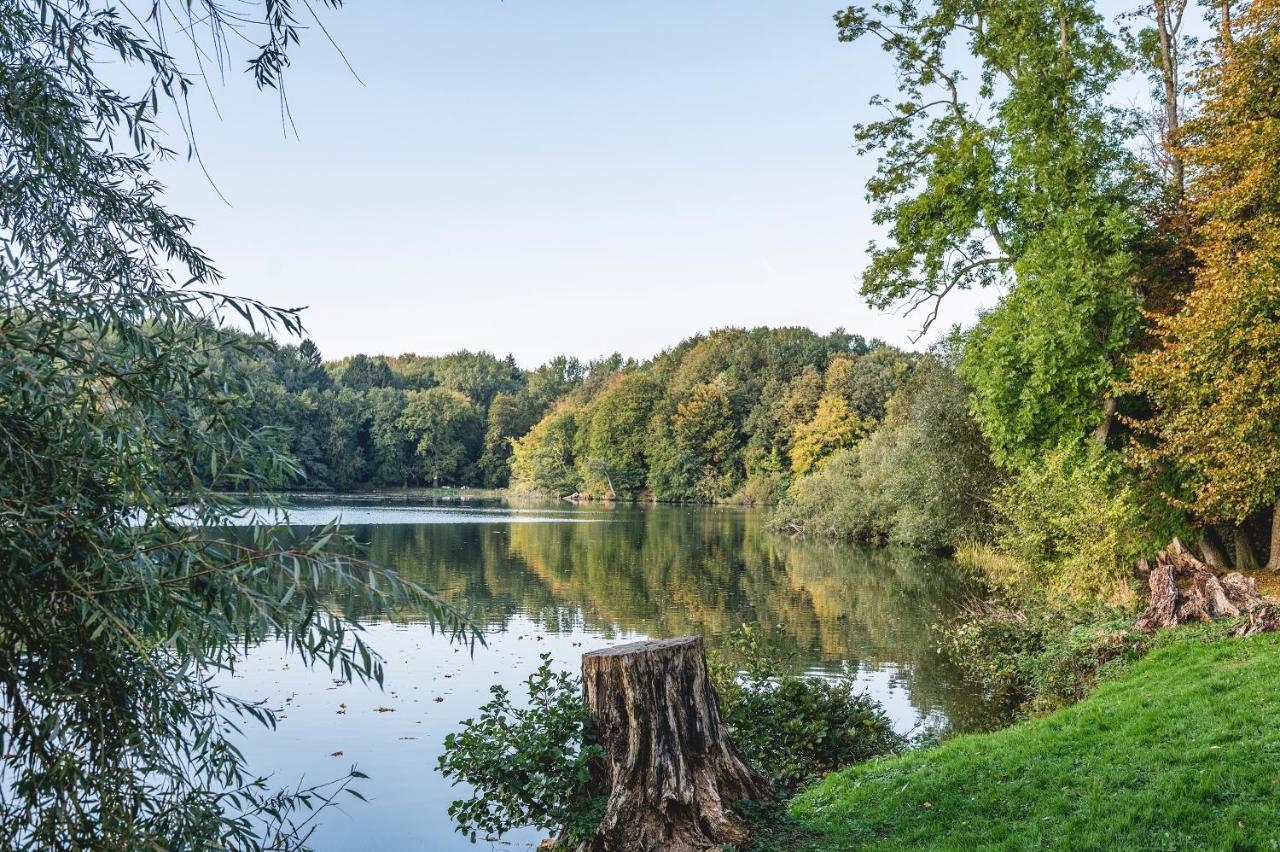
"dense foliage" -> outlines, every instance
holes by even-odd
[[[470,797],[452,802],[448,812],[459,830],[475,842],[478,836],[497,838],[511,829],[527,826],[564,833],[566,841],[589,833],[599,819],[587,794],[592,762],[602,756],[601,748],[592,741],[592,730],[578,680],[569,673],[552,671],[550,654],[542,654],[540,667],[526,680],[527,699],[516,705],[502,686],[491,686],[492,699],[480,709],[479,717],[463,721],[461,731],[447,735],[437,769],[445,776],[472,788]]]
[[[725,639],[725,645],[713,661],[711,672],[720,701],[720,710],[733,742],[750,762],[770,779],[781,794],[789,795],[827,773],[852,764],[892,753],[906,746],[906,739],[895,732],[879,703],[856,689],[851,675],[835,679],[798,676],[774,634],[759,626],[745,625]]]
[[[970,391],[945,357],[930,355],[920,360],[909,380],[903,381],[888,400],[885,420],[863,441],[831,455],[816,471],[796,480],[772,518],[772,525],[779,530],[867,541],[886,541],[928,548],[953,548],[964,542],[988,535],[991,522],[989,502],[998,477],[985,439],[967,408]]]
[[[715,501],[751,492],[770,502],[794,475],[814,469],[832,453],[851,445],[884,417],[888,399],[905,380],[914,358],[906,353],[841,332],[822,337],[805,329],[722,329],[690,339],[642,364],[614,356],[586,364],[563,356],[529,372],[487,353],[460,352],[440,357],[359,355],[325,363],[313,342],[278,347],[237,366],[256,376],[257,391],[247,406],[247,417],[264,428],[280,429],[280,447],[299,459],[306,487],[337,490],[424,485],[508,486],[553,497],[575,493],[585,498]]]
[[[431,485],[505,486],[508,482],[512,439],[525,434],[552,404],[581,383],[590,369],[610,369],[609,363],[585,367],[573,358],[558,358],[532,371],[520,370],[511,358],[500,359],[488,353],[459,352],[437,358],[408,354],[393,358],[361,355],[326,363],[312,340],[303,340],[300,345],[271,346],[269,340],[253,338],[259,345],[251,356],[234,361],[235,368],[253,376],[255,392],[243,401],[245,417],[260,427],[278,430],[276,446],[298,460],[301,475],[293,487],[334,490]]]
[[[1143,655],[1151,646],[1151,636],[1132,629],[1133,611],[1102,606],[1051,607],[1041,604],[1018,606],[972,601],[964,611],[937,627],[942,651],[971,678],[998,697],[1029,710],[1047,711],[1079,701],[1092,689],[1101,669],[1114,661],[1132,661]]]
[[[7,849],[284,848],[305,842],[315,809],[333,799],[357,773],[332,785],[274,792],[252,772],[229,737],[242,720],[274,723],[271,710],[226,693],[221,679],[247,647],[277,636],[300,661],[381,682],[382,662],[364,641],[355,619],[414,596],[433,620],[458,627],[460,618],[429,592],[364,559],[330,528],[302,540],[268,527],[250,537],[226,535],[239,504],[223,496],[231,490],[257,497],[297,475],[297,463],[279,451],[279,428],[260,428],[243,410],[261,388],[234,364],[258,358],[265,346],[223,329],[225,315],[296,334],[298,315],[213,292],[219,274],[187,236],[191,222],[163,208],[150,170],[168,151],[157,119],[163,106],[181,106],[191,82],[170,51],[167,30],[224,59],[241,26],[253,28],[252,72],[259,86],[278,86],[300,32],[287,0],[227,8],[211,0],[181,5],[138,4],[143,21],[110,2],[14,0],[0,4],[0,476],[0,754],[0,846]],[[137,86],[123,91],[109,82],[123,79]]]
[[[731,499],[771,500],[795,474],[814,469],[828,456],[852,444],[883,417],[887,400],[909,372],[912,356],[840,331],[824,337],[803,329],[724,329],[690,339],[645,363],[621,365],[615,375],[587,382],[565,398],[515,444],[512,472],[514,486],[547,494],[688,501],[711,501]]]
[[[1138,425],[1155,440],[1138,450],[1140,460],[1150,468],[1170,467],[1178,472],[1177,488],[1167,490],[1167,498],[1210,523],[1244,524],[1261,510],[1271,515],[1269,568],[1280,570],[1280,353],[1280,127],[1280,5],[1272,0],[1253,0],[1235,22],[1230,48],[1203,69],[1195,82],[1204,106],[1185,126],[1182,152],[1189,172],[1189,208],[1196,221],[1193,248],[1196,260],[1194,286],[1178,311],[1158,317],[1155,333],[1159,346],[1134,358],[1134,388],[1151,395],[1155,417]]]
[[[773,522],[781,530],[950,548],[963,547],[1006,594],[1084,599],[1128,594],[1134,560],[1177,533],[1198,538],[1207,555],[1225,566],[1220,540],[1233,544],[1235,567],[1253,568],[1259,544],[1280,568],[1280,480],[1276,375],[1277,190],[1280,132],[1276,101],[1280,11],[1269,1],[1219,3],[1211,17],[1212,38],[1197,41],[1184,32],[1185,0],[1161,0],[1108,23],[1091,0],[920,4],[890,0],[836,14],[840,39],[881,45],[897,72],[896,92],[876,94],[889,116],[856,126],[861,151],[876,155],[878,169],[866,187],[887,238],[872,245],[862,292],[872,305],[925,309],[927,330],[943,297],[957,289],[1000,285],[1003,295],[972,329],[950,336],[931,385],[917,377],[897,388],[882,422],[860,424],[828,405],[822,417],[842,448],[810,461],[808,447],[828,448],[801,435],[792,482]],[[1151,84],[1153,112],[1118,106],[1127,74]]]
[[[1136,560],[1161,548],[1161,541],[1146,532],[1153,524],[1143,517],[1140,501],[1120,469],[1120,460],[1096,448],[1064,447],[1042,456],[1039,466],[1024,468],[998,488],[992,500],[997,516],[993,540],[1002,558],[987,567],[987,576],[1007,590],[1040,588],[1067,598],[1104,598],[1124,595]]]

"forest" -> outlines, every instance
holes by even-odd
[[[822,336],[804,329],[722,329],[694,337],[642,364],[614,356],[585,363],[564,355],[528,372],[488,353],[460,352],[438,357],[357,355],[325,363],[313,342],[260,349],[234,367],[256,376],[245,413],[261,430],[276,429],[280,447],[300,464],[294,487],[335,490],[434,485],[515,489],[555,497],[575,494],[584,499],[646,499],[711,502],[737,499],[760,504],[775,502],[795,475],[817,469],[831,453],[856,442],[884,419],[888,401],[906,381],[918,356],[843,332]]]

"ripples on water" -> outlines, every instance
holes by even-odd
[[[242,743],[251,766],[285,785],[303,777],[312,783],[339,776],[353,763],[372,777],[359,788],[371,800],[326,813],[312,843],[320,850],[476,849],[454,831],[445,811],[457,794],[434,770],[444,737],[488,699],[490,683],[517,689],[546,651],[562,669],[576,670],[583,651],[642,638],[702,634],[711,643],[744,622],[779,627],[801,670],[826,676],[853,670],[858,683],[883,703],[899,731],[925,724],[968,730],[989,726],[999,714],[936,653],[929,626],[948,613],[967,586],[950,562],[914,553],[780,539],[765,532],[758,512],[722,508],[603,506],[393,505],[369,502],[291,508],[288,523],[318,526],[339,517],[369,548],[371,558],[475,608],[487,642],[470,652],[433,635],[418,613],[403,613],[398,623],[368,623],[370,642],[387,660],[385,690],[339,682],[328,671],[303,669],[271,642],[252,651],[229,684],[240,697],[266,700],[284,713],[278,730],[247,729]],[[530,830],[509,835],[495,849],[529,849],[541,836]],[[279,520],[259,516],[241,519],[246,523]]]

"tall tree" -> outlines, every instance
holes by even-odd
[[[646,447],[650,417],[661,389],[653,377],[644,371],[621,374],[608,389],[598,397],[584,417],[577,435],[576,455],[586,490],[594,494],[605,494],[611,497],[625,497],[645,487],[647,475]]]
[[[434,484],[470,484],[477,474],[473,463],[479,456],[483,438],[483,416],[478,406],[460,392],[438,387],[422,391],[412,391],[407,394],[405,406],[398,422],[416,444],[416,453],[423,475]]]
[[[963,370],[974,390],[982,425],[1000,458],[1015,463],[1043,446],[1093,430],[1105,440],[1115,405],[1111,385],[1122,376],[1123,352],[1139,324],[1138,298],[1133,286],[1134,244],[1143,227],[1135,200],[1145,192],[1129,147],[1129,116],[1106,105],[1108,89],[1125,67],[1125,58],[1089,0],[1020,0],[1016,2],[939,0],[929,4],[894,0],[837,14],[841,40],[872,39],[893,57],[899,83],[896,99],[879,96],[872,102],[887,107],[888,117],[856,126],[860,151],[878,155],[878,170],[867,186],[877,222],[887,225],[888,241],[871,245],[871,262],[862,282],[863,295],[877,308],[903,303],[910,309],[926,309],[924,330],[935,320],[941,301],[953,290],[1007,283],[1011,293],[981,324]],[[977,78],[969,81],[950,60],[963,47],[977,64]]]
[[[574,468],[573,448],[577,431],[577,410],[570,402],[566,401],[558,405],[538,422],[525,436],[513,442],[513,453],[511,465],[512,485],[520,489],[539,492],[556,497],[566,496],[577,490],[578,476]]]
[[[1196,283],[1180,311],[1160,319],[1156,331],[1159,348],[1135,357],[1134,386],[1150,395],[1155,405],[1155,418],[1141,426],[1154,438],[1153,446],[1139,451],[1139,458],[1152,466],[1172,466],[1181,473],[1190,495],[1168,495],[1209,522],[1242,523],[1261,508],[1272,510],[1269,568],[1280,570],[1280,118],[1280,1],[1254,0],[1224,29],[1220,56],[1200,73],[1201,110],[1185,125],[1189,200],[1195,220]]]
[[[216,268],[189,239],[190,221],[163,208],[152,168],[168,151],[160,111],[182,102],[193,81],[177,63],[170,39],[224,62],[242,37],[259,46],[247,65],[259,87],[278,87],[302,29],[290,0],[228,4],[207,0],[176,4],[98,0],[6,0],[0,6],[0,400],[0,737],[0,847],[8,849],[282,848],[305,841],[308,814],[293,822],[300,806],[314,807],[327,794],[272,795],[229,739],[240,717],[272,722],[270,711],[225,692],[214,677],[249,647],[274,635],[304,662],[332,666],[345,677],[381,678],[382,665],[353,622],[408,595],[421,598],[436,619],[458,624],[457,617],[430,593],[339,549],[344,540],[332,530],[299,542],[278,528],[232,537],[225,530],[243,504],[229,492],[260,493],[298,470],[243,413],[260,376],[236,365],[268,353],[264,342],[225,330],[224,317],[299,332],[298,315],[218,293]]]
[[[511,444],[513,440],[525,434],[537,420],[539,412],[526,394],[498,393],[488,407],[482,453],[478,464],[487,487],[503,487],[508,484],[510,477]]]

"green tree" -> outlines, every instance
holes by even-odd
[[[814,469],[833,452],[853,445],[866,431],[865,425],[843,397],[829,393],[820,399],[813,419],[797,426],[794,433],[790,452],[791,470],[798,475],[802,475]]]
[[[366,391],[374,388],[395,387],[394,375],[386,359],[379,356],[373,357],[363,354],[358,354],[347,359],[339,365],[337,373],[337,382],[343,386],[359,391]]]
[[[827,367],[824,380],[827,393],[840,396],[847,401],[852,412],[867,424],[875,424],[884,419],[887,403],[894,393],[902,387],[908,376],[912,363],[912,356],[891,347],[881,345],[860,357],[841,356],[832,359]]]
[[[542,414],[557,401],[566,396],[582,384],[586,376],[586,368],[576,357],[558,356],[529,373],[526,385],[526,392],[532,404]]]
[[[988,537],[991,520],[989,505],[993,490],[1000,481],[986,441],[968,406],[971,390],[959,377],[950,362],[953,358],[929,355],[916,367],[910,381],[890,404],[886,427],[896,431],[886,461],[889,472],[885,488],[894,505],[891,539],[896,542],[935,549],[952,548]]]
[[[726,497],[737,487],[737,458],[734,451],[740,441],[727,377],[720,375],[713,380],[695,385],[676,406],[672,414],[659,420],[650,434],[647,454],[651,461],[650,483],[659,499],[688,499],[711,500]]]
[[[461,393],[483,409],[487,408],[498,393],[512,393],[521,389],[525,379],[510,356],[501,360],[487,352],[473,353],[465,350],[432,359],[432,370],[441,387]]]
[[[999,459],[1020,464],[1036,452],[1094,429],[1105,440],[1115,405],[1112,385],[1123,376],[1124,355],[1139,326],[1139,296],[1133,284],[1143,226],[1140,201],[1153,190],[1131,152],[1132,122],[1128,113],[1107,106],[1111,88],[1127,61],[1090,0],[918,4],[895,0],[866,9],[855,6],[837,16],[841,40],[874,39],[893,57],[899,86],[887,117],[855,128],[861,152],[876,152],[879,165],[867,191],[890,235],[884,245],[874,245],[861,288],[871,305],[929,309],[923,326],[928,329],[943,298],[953,290],[1007,283],[1011,292],[981,323],[962,371],[974,389],[980,421]],[[978,77],[970,83],[950,64],[955,51],[964,49],[977,61]]]
[[[422,391],[411,391],[406,394],[404,408],[398,424],[416,444],[416,454],[423,476],[436,484],[466,484],[475,479],[476,465],[483,441],[483,418],[479,408],[462,393],[438,387]]]
[[[299,393],[308,388],[323,390],[331,386],[331,380],[324,368],[323,359],[317,346],[309,339],[305,339],[297,346],[283,346],[278,349],[275,359],[277,377],[289,393]]]
[[[370,423],[367,395],[344,387],[323,396],[325,420],[325,441],[324,446],[329,476],[328,485],[339,490],[350,490],[369,480],[368,464]]]
[[[607,390],[598,397],[583,415],[581,427],[577,433],[576,458],[585,490],[591,493],[612,496],[628,496],[644,487],[647,479],[646,447],[650,417],[661,389],[653,377],[642,371],[621,374]]]
[[[538,419],[533,401],[525,394],[503,393],[496,394],[488,409],[482,454],[478,463],[487,487],[502,487],[507,485],[510,479],[511,444],[514,439],[525,434]]]
[[[372,483],[379,486],[405,486],[420,479],[420,473],[414,457],[416,442],[411,433],[401,425],[401,416],[405,410],[406,400],[404,392],[391,388],[376,388],[367,392],[364,396],[369,415],[370,445],[370,475]]]
[[[565,496],[578,490],[579,479],[574,467],[573,447],[577,431],[577,410],[569,401],[560,404],[545,416],[523,437],[514,441],[511,468],[513,486],[521,490],[536,492],[551,496]]]
[[[272,794],[229,739],[241,717],[271,723],[271,711],[222,691],[216,680],[248,646],[279,636],[302,662],[330,666],[343,676],[381,680],[383,664],[354,627],[355,617],[380,612],[407,596],[420,598],[434,619],[457,625],[458,617],[430,593],[341,549],[348,543],[332,529],[302,541],[275,527],[232,538],[226,528],[242,504],[231,490],[262,499],[262,489],[297,475],[297,465],[279,452],[278,436],[247,421],[244,406],[261,374],[239,366],[270,351],[261,341],[223,329],[227,313],[268,329],[299,332],[298,315],[216,292],[217,272],[189,238],[190,221],[163,208],[151,168],[166,155],[160,109],[182,101],[192,82],[165,48],[167,29],[218,55],[245,36],[260,47],[248,64],[258,86],[278,86],[302,30],[288,0],[225,6],[212,0],[142,9],[109,2],[13,0],[0,6],[0,210],[5,246],[0,255],[0,461],[0,698],[0,847],[21,849],[280,848],[304,842],[309,811],[330,796],[322,790]]]

